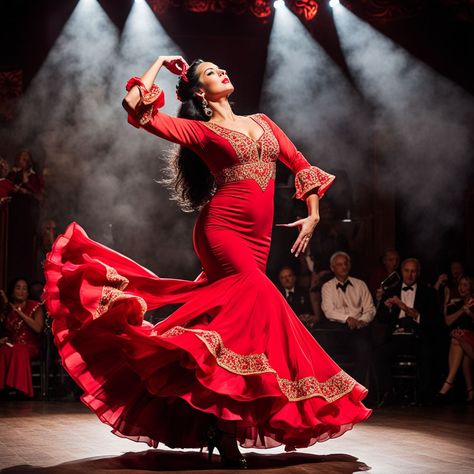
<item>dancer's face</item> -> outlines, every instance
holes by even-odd
[[[200,90],[204,95],[206,99],[211,101],[216,100],[222,97],[227,97],[234,91],[234,87],[231,82],[225,70],[220,68],[212,62],[203,62],[195,69],[199,77],[199,81],[201,85]]]

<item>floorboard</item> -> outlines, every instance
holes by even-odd
[[[365,471],[380,474],[474,473],[474,405],[468,405],[434,407],[389,407],[376,410],[369,419],[341,437],[292,453],[285,453],[281,447],[266,451],[246,450],[250,473],[341,474]],[[0,468],[2,473],[52,473],[56,474],[83,473],[148,473],[173,472],[228,473],[233,471],[219,469],[219,456],[214,456],[213,463],[208,465],[206,454],[193,450],[171,450],[161,445],[155,451],[144,444],[119,438],[110,433],[110,428],[103,424],[79,402],[8,401],[0,403]]]

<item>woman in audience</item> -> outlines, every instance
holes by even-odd
[[[9,227],[8,242],[9,266],[7,270],[9,279],[16,275],[21,275],[30,281],[36,279],[35,263],[37,235],[40,212],[40,205],[43,193],[43,181],[41,176],[34,168],[30,152],[22,151],[17,156],[12,170],[7,177],[15,186],[12,195],[12,200],[9,207]]]
[[[0,349],[0,391],[7,388],[14,389],[29,397],[33,396],[32,378],[30,360],[38,358],[40,337],[44,324],[44,319],[40,302],[28,300],[29,290],[27,282],[23,279],[15,279],[9,289],[8,296],[0,289],[0,301],[2,308],[0,315],[1,326]]]
[[[474,346],[474,282],[472,278],[463,275],[459,281],[457,291],[459,293],[460,299],[448,305],[446,310],[445,321],[450,330],[451,340],[448,359],[449,369],[448,375],[439,393],[440,396],[444,397],[454,384],[455,377],[461,365],[466,384],[467,396],[467,401],[471,403],[474,399],[474,393],[472,371],[472,346]]]
[[[464,267],[462,262],[455,260],[450,262],[449,274],[443,273],[439,275],[434,285],[434,289],[437,291],[440,304],[443,310],[443,313],[446,318],[447,313],[446,313],[448,305],[460,300],[461,298],[458,291],[458,284],[461,278],[464,274]]]
[[[4,158],[0,156],[0,202],[3,202],[4,199],[8,199],[8,196],[13,192],[14,188],[13,184],[7,177],[9,174],[9,167],[7,162]]]
[[[17,154],[13,168],[7,177],[15,186],[15,192],[29,195],[41,201],[44,186],[43,180],[40,174],[35,171],[31,153],[27,150],[22,150]]]

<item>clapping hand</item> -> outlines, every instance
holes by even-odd
[[[466,313],[472,317],[474,317],[474,312],[473,314],[474,308],[474,299],[472,296],[471,299],[470,297],[464,306],[463,304],[463,309]]]

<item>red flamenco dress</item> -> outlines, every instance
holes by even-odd
[[[16,311],[12,310],[5,317],[3,324],[4,330],[1,337],[8,337],[7,344],[0,345],[0,390],[7,388],[12,388],[17,390],[29,397],[33,397],[34,393],[32,384],[31,361],[39,357],[39,350],[40,336],[32,330]],[[26,315],[32,317],[40,305],[37,301],[27,300],[22,310]]]
[[[216,418],[236,422],[238,441],[245,447],[267,448],[283,444],[289,449],[308,446],[316,442],[339,436],[371,414],[361,401],[368,391],[339,368],[321,348],[292,311],[281,294],[265,274],[272,230],[275,163],[280,158],[296,175],[297,197],[301,198],[313,188],[322,196],[335,177],[309,164],[275,123],[261,113],[250,116],[261,128],[261,136],[255,141],[242,133],[211,123],[171,117],[158,111],[164,102],[163,93],[156,85],[150,92],[141,88],[142,99],[137,114],[128,121],[162,138],[190,148],[203,160],[215,177],[217,192],[201,211],[195,225],[193,241],[204,272],[194,281],[161,278],[122,255],[91,240],[75,222],[57,239],[45,265],[47,280],[45,291],[46,304],[53,321],[53,332],[65,367],[85,392],[81,400],[117,435],[156,446],[161,442],[171,447],[200,447],[206,444],[205,433]],[[170,317],[154,326],[142,324],[144,312],[169,303],[183,303]]]

